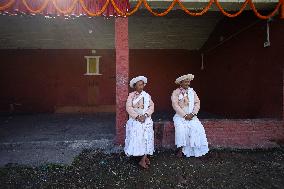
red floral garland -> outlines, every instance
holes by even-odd
[[[58,0],[44,0],[34,1],[30,2],[29,0],[7,0],[5,4],[0,5],[0,11],[15,12],[14,8],[20,10],[18,11],[36,14],[42,13],[51,14],[61,14],[65,15],[74,14],[86,14],[90,16],[99,16],[103,14],[107,16],[130,16],[137,12],[139,8],[143,4],[145,8],[155,16],[165,16],[177,5],[187,14],[191,16],[200,16],[204,14],[209,10],[214,2],[218,8],[225,16],[230,17],[235,17],[241,14],[245,9],[248,4],[256,16],[261,19],[268,19],[276,14],[280,9],[281,18],[284,18],[284,0],[279,0],[274,10],[270,14],[266,15],[261,15],[256,8],[252,0],[245,0],[240,9],[240,10],[233,14],[226,12],[222,7],[218,0],[208,0],[207,6],[203,8],[200,12],[192,12],[187,9],[180,0],[172,0],[171,4],[165,11],[160,13],[154,12],[146,0],[139,0],[135,7],[130,11],[129,10],[130,5],[128,0],[89,0],[86,4],[85,0],[66,0],[63,2],[65,6],[59,5]]]

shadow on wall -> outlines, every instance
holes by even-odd
[[[147,76],[149,80],[146,90],[150,93],[156,105],[156,112],[154,116],[156,120],[171,120],[173,114],[170,98],[172,91],[177,87],[173,81],[180,75],[188,73],[192,73],[196,76],[191,85],[197,93],[201,100],[201,111],[198,117],[205,118],[212,118],[216,119],[225,118],[231,119],[282,118],[283,98],[283,84],[282,69],[283,65],[282,56],[282,50],[284,46],[284,23],[276,19],[270,23],[271,33],[271,46],[264,49],[263,44],[266,38],[266,22],[258,19],[251,15],[246,14],[235,19],[231,19],[225,18],[219,22],[207,41],[200,51],[192,51],[180,49],[156,49],[148,50],[144,49],[130,50],[130,77],[141,75]],[[205,69],[201,70],[202,62],[201,54],[205,52],[203,63]],[[237,32],[237,36],[229,37]],[[228,38],[230,39],[223,43],[221,43]],[[244,28],[247,28],[241,32],[238,32]],[[213,48],[220,43],[222,45]]]
[[[204,61],[205,69],[201,73],[200,79],[202,84],[201,89],[202,108],[206,112],[211,112],[215,114],[230,118],[282,118],[283,113],[283,62],[284,32],[284,23],[280,20],[276,18],[269,23],[270,29],[270,38],[271,46],[265,48],[264,43],[267,39],[267,22],[256,18],[251,14],[245,14],[235,19],[225,18],[219,22],[215,29],[206,43],[200,51],[204,53]]]

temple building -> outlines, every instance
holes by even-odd
[[[228,0],[140,0],[120,1],[98,0],[93,2],[86,0],[69,0],[62,4],[53,4],[58,1],[41,0],[34,4],[29,0],[0,0],[0,111],[1,115],[39,113],[86,113],[90,114],[107,113],[116,117],[116,123],[112,123],[116,131],[115,144],[123,144],[125,135],[124,127],[127,117],[125,110],[125,103],[129,90],[129,79],[138,75],[146,75],[150,83],[145,87],[151,95],[155,104],[155,112],[153,116],[155,128],[156,146],[173,146],[174,130],[172,121],[173,113],[170,96],[173,90],[177,87],[174,82],[179,75],[190,73],[196,75],[191,84],[201,99],[201,110],[198,116],[204,123],[210,145],[217,147],[238,147],[243,148],[272,147],[284,139],[284,63],[282,54],[284,49],[284,1],[272,0]],[[114,6],[112,2],[118,2]]]

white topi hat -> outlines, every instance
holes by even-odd
[[[132,79],[131,78],[130,84],[129,84],[131,88],[134,88],[134,85],[139,81],[143,81],[146,86],[147,82],[147,78],[144,76],[138,76],[136,77]]]
[[[194,75],[192,74],[188,74],[186,75],[185,75],[178,77],[175,81],[176,84],[180,84],[180,82],[184,80],[189,79],[190,81],[194,79]]]

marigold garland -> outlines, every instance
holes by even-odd
[[[207,12],[210,8],[214,2],[214,0],[210,0],[207,5],[207,6],[203,8],[201,12],[196,12],[198,13],[192,12],[191,12],[182,4],[183,3],[179,1],[181,0],[177,0],[179,5],[183,11],[185,11],[188,15],[193,16],[201,16]]]
[[[44,0],[43,4],[40,6],[39,7],[39,8],[35,10],[30,7],[26,1],[27,0],[22,0],[23,3],[29,12],[36,14],[38,14],[42,12],[47,6],[49,2],[49,0]]]
[[[0,11],[5,10],[11,7],[15,2],[15,0],[12,0],[8,1],[8,3],[2,6],[0,6]]]
[[[279,0],[279,1],[273,12],[272,11],[269,15],[265,16],[261,15],[257,10],[253,2],[251,1],[253,0],[250,0],[249,3],[251,8],[257,17],[261,19],[269,19],[269,18],[274,16],[277,12],[279,9],[282,3],[282,6],[284,6],[283,2],[284,2],[283,0],[281,1]]]
[[[157,16],[164,16],[168,14],[173,8],[177,2],[179,0],[173,0],[171,4],[164,12],[160,13],[158,13],[154,12],[147,2],[147,0],[142,1],[144,2],[144,5],[146,9],[154,15]]]
[[[144,0],[139,0],[135,7],[134,7],[132,11],[128,12],[125,13],[120,10],[116,4],[114,0],[110,0],[114,8],[118,13],[119,14],[122,16],[129,16],[133,14],[137,11],[138,11],[139,8]]]
[[[228,13],[223,9],[218,0],[215,0],[216,5],[221,12],[226,16],[231,18],[235,17],[239,15],[243,12],[250,0],[246,0],[245,3],[244,1],[239,11],[233,14]]]
[[[280,9],[280,15],[284,20],[284,0],[279,0],[279,1],[274,9],[270,14],[266,15],[261,15],[256,8],[252,0],[245,0],[240,8],[238,12],[232,14],[225,11],[221,5],[218,0],[209,0],[208,4],[199,12],[192,12],[187,9],[180,0],[172,0],[171,4],[165,11],[160,13],[154,12],[147,1],[148,0],[139,0],[136,5],[131,11],[127,10],[127,13],[119,8],[114,0],[106,0],[102,8],[96,12],[92,12],[92,11],[88,9],[84,0],[75,0],[70,4],[64,10],[58,5],[57,0],[43,0],[42,4],[36,8],[32,7],[28,4],[27,0],[21,0],[26,9],[33,14],[37,14],[43,12],[48,5],[51,1],[56,10],[60,13],[65,15],[71,13],[75,8],[77,3],[79,2],[83,10],[90,16],[100,16],[106,10],[109,5],[112,5],[117,13],[121,16],[130,16],[137,12],[142,3],[147,10],[155,16],[164,16],[168,14],[173,8],[177,3],[181,9],[187,14],[191,16],[200,16],[204,14],[209,10],[214,2],[218,8],[225,16],[230,17],[235,17],[241,14],[245,9],[248,4],[256,16],[261,19],[268,19],[276,14]],[[5,5],[0,5],[0,11],[4,11],[9,9],[15,4],[16,0],[8,0]]]
[[[52,0],[52,2],[56,10],[60,13],[66,15],[66,14],[70,14],[74,9],[78,1],[79,0],[73,0],[73,1],[70,7],[69,6],[66,10],[62,10],[57,4],[57,0]]]
[[[127,13],[126,12],[126,16],[129,16],[133,14],[137,11],[138,11],[139,7],[140,7],[143,1],[144,0],[139,0],[139,1],[133,10]]]
[[[85,4],[84,0],[80,0],[80,3],[85,12],[90,16],[94,17],[95,16],[100,16],[106,9],[110,2],[110,0],[106,0],[105,4],[104,5],[101,10],[100,10],[95,13],[92,12],[88,10],[88,9]]]

